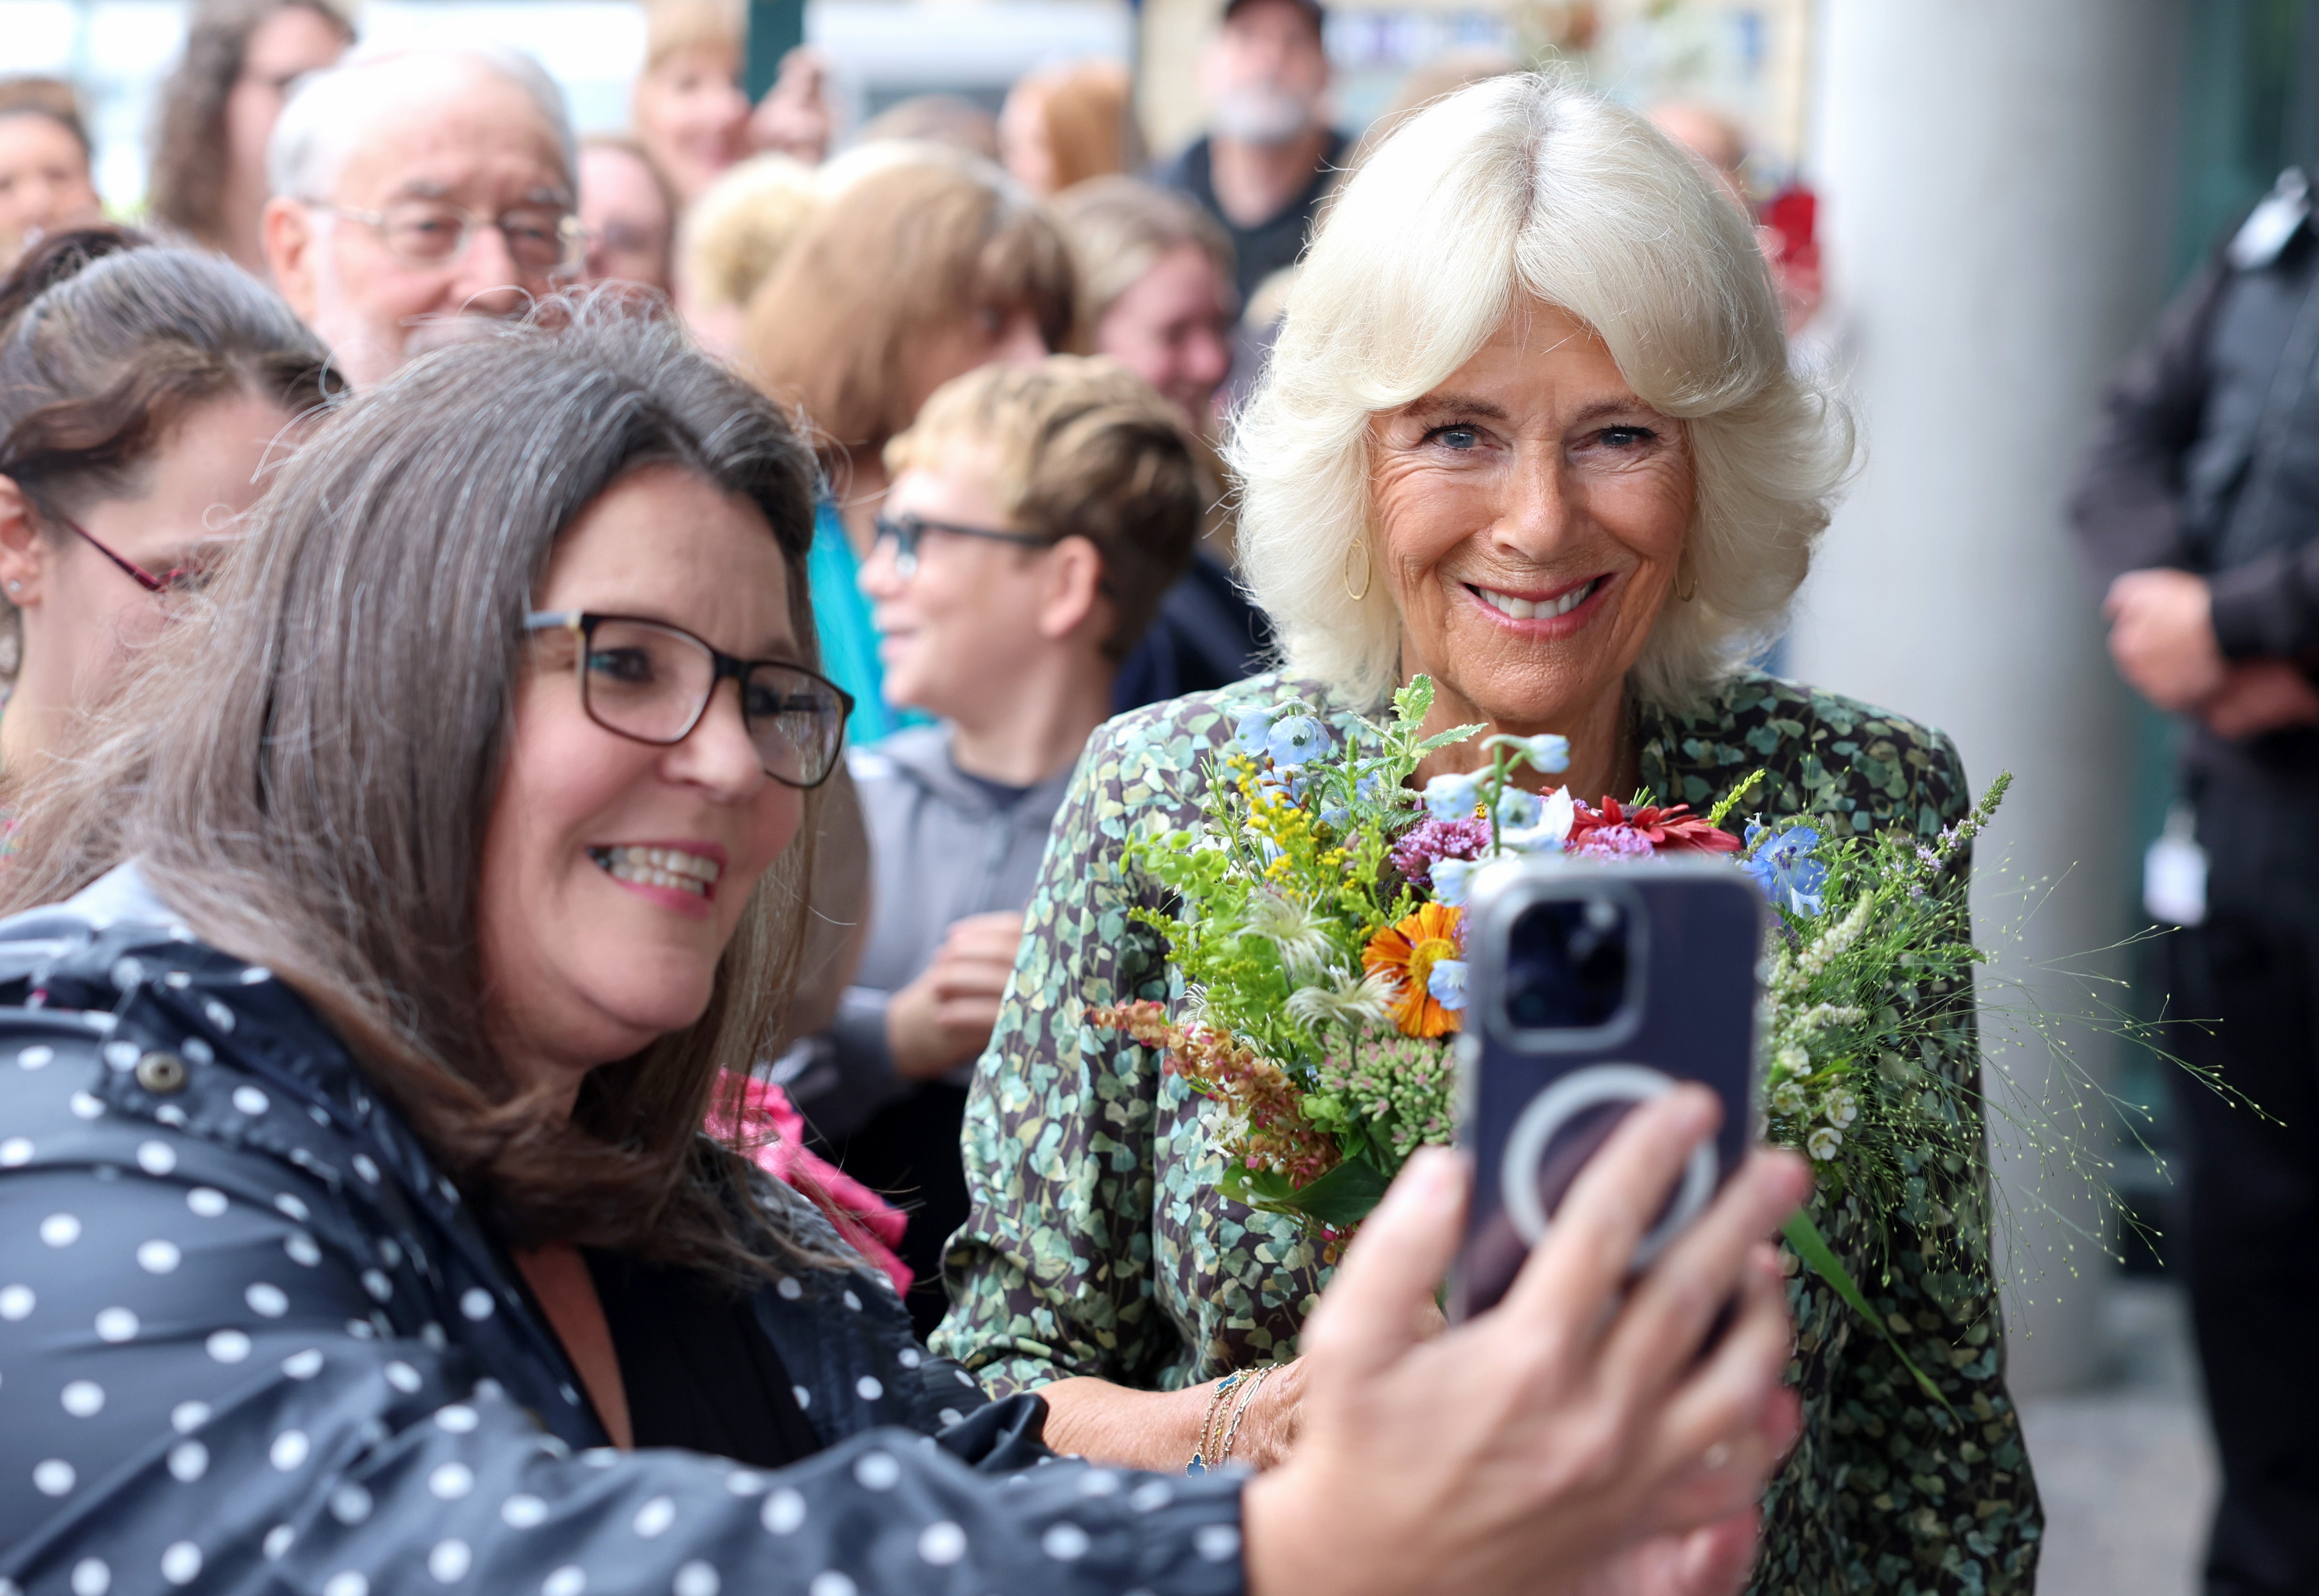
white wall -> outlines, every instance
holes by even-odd
[[[1975,911],[1985,935],[2021,922],[2023,879],[2056,883],[1999,974],[2116,941],[2126,749],[2123,699],[2103,655],[2092,595],[2075,564],[2060,509],[2092,426],[2099,385],[2145,329],[2158,302],[2176,176],[2180,0],[1823,0],[1812,169],[1823,185],[1832,279],[1844,305],[1870,449],[1865,472],[1831,532],[1794,637],[1791,668],[1805,679],[1934,723],[1955,736],[1977,790],[2005,769],[2017,782],[1981,854]],[[2036,1217],[2041,1202],[2085,1216],[2086,1188],[2013,1157],[2003,1172],[2017,1235],[2009,1303],[2015,1385],[2023,1392],[2065,1387],[2094,1374],[2098,1249]],[[2041,1091],[2044,1058],[1991,1032],[1989,1065]]]

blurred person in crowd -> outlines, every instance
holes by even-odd
[[[400,1596],[436,1591],[1160,1596],[1510,1596],[1543,1590],[1691,1591],[1665,1574],[1751,1547],[1751,1502],[1795,1429],[1780,1382],[1794,1334],[1769,1238],[1811,1184],[1794,1154],[1757,1152],[1646,1275],[1625,1261],[1717,1119],[1712,1096],[1689,1086],[1633,1114],[1591,1164],[1502,1308],[1451,1329],[1423,1323],[1457,1242],[1467,1182],[1455,1155],[1421,1151],[1363,1228],[1308,1339],[1307,1427],[1294,1457],[1267,1476],[1127,1473],[1050,1454],[1038,1397],[997,1402],[912,1338],[899,1302],[803,1196],[752,1168],[745,1140],[702,1136],[704,1109],[736,1098],[772,1032],[810,922],[796,889],[815,787],[838,765],[843,697],[817,676],[806,580],[814,459],[777,409],[684,347],[673,324],[579,309],[433,354],[356,401],[277,476],[215,603],[173,625],[25,818],[0,922],[0,1234],[10,1236],[0,1346],[12,1404],[0,1439],[0,1562],[32,1592],[249,1588]]]
[[[745,32],[741,0],[648,0],[646,10],[646,61],[632,90],[632,131],[676,191],[681,207],[690,203],[717,175],[746,153],[750,104],[742,86]]]
[[[1736,121],[1712,107],[1694,101],[1675,100],[1663,103],[1649,110],[1650,121],[1667,135],[1693,151],[1707,164],[1744,213],[1759,223],[1755,237],[1770,266],[1791,336],[1800,335],[1821,313],[1826,295],[1818,248],[1809,228],[1815,206],[1809,191],[1794,184],[1761,207],[1755,199],[1746,169],[1751,152],[1744,131]],[[1800,217],[1802,231],[1797,236],[1790,217]],[[1826,344],[1825,335],[1814,343]]]
[[[275,293],[209,253],[151,247],[132,232],[104,228],[52,234],[33,248],[0,286],[0,610],[14,624],[15,650],[0,719],[0,779],[12,806],[106,694],[125,658],[153,641],[167,615],[211,574],[261,490],[264,469],[328,397],[324,348]]]
[[[266,164],[270,133],[297,78],[336,64],[356,40],[354,27],[338,0],[198,0],[188,22],[185,53],[160,89],[156,110],[148,202],[153,221],[263,276],[266,270],[261,215],[271,192]]]
[[[862,123],[853,136],[852,149],[892,140],[919,141],[952,147],[995,163],[1002,160],[1002,143],[997,119],[986,109],[961,95],[932,94],[904,98]]]
[[[18,77],[0,80],[0,269],[5,269],[44,234],[97,222],[104,213],[92,176],[92,149],[76,93],[68,83],[50,77]]]
[[[583,283],[619,281],[645,285],[668,295],[673,293],[673,262],[679,202],[673,189],[639,141],[627,136],[598,134],[582,139],[579,156],[579,218],[586,237],[586,251],[579,278]]]
[[[1051,197],[1089,179],[1142,168],[1147,159],[1134,114],[1132,82],[1126,67],[1114,61],[1087,61],[1036,71],[1018,80],[1006,97],[997,123],[1006,169],[1035,193]]]
[[[2071,509],[2081,550],[2107,596],[2110,650],[2124,677],[2155,707],[2186,721],[2178,776],[2203,888],[2164,911],[2187,922],[2169,938],[2170,1012],[2198,1022],[2177,1032],[2183,1053],[2261,1114],[2187,1081],[2172,1101],[2187,1166],[2182,1257],[2224,1480],[2206,1555],[2207,1596],[2286,1596],[2319,1588],[2319,1372],[2310,1357],[2312,1322],[2319,1319],[2319,253],[2304,175],[2292,170],[2180,293],[2117,381]]]
[[[576,148],[560,91],[528,56],[499,50],[410,51],[359,59],[302,81],[276,124],[267,158],[275,194],[265,210],[266,247],[274,281],[301,316],[323,338],[341,372],[358,388],[381,381],[409,357],[473,331],[479,320],[519,315],[580,266],[584,239],[577,215]]]
[[[765,152],[729,167],[681,215],[676,249],[675,283],[677,306],[696,342],[722,359],[737,357],[746,307],[817,207],[820,196],[815,169],[787,155]]]
[[[1323,43],[1324,12],[1317,0],[1228,0],[1220,26],[1201,57],[1198,79],[1208,106],[1208,131],[1156,173],[1158,180],[1189,195],[1223,224],[1234,248],[1237,297],[1245,305],[1266,277],[1295,263],[1349,145],[1326,119],[1331,71]]]
[[[829,62],[810,45],[799,45],[786,52],[779,65],[775,83],[751,114],[747,133],[748,147],[755,152],[784,155],[810,167],[827,158],[835,130],[835,114],[828,97]]]
[[[1092,347],[1140,375],[1172,404],[1198,445],[1205,478],[1205,534],[1187,571],[1168,592],[1149,632],[1115,675],[1114,708],[1119,710],[1229,684],[1250,674],[1270,646],[1269,628],[1239,590],[1232,566],[1232,526],[1223,511],[1223,473],[1214,452],[1219,389],[1231,370],[1236,311],[1231,243],[1217,222],[1186,196],[1135,178],[1120,176],[1090,180],[1059,196],[1056,205],[1084,275],[1082,301]]]
[[[859,746],[874,743],[909,718],[885,700],[875,632],[858,582],[888,482],[883,451],[942,383],[990,361],[1033,364],[1067,345],[1076,326],[1078,283],[1069,247],[1051,212],[997,168],[965,157],[953,159],[907,158],[858,177],[830,194],[755,295],[744,326],[744,367],[777,401],[799,404],[815,429],[831,495],[820,504],[811,567],[816,618],[827,671],[857,701],[849,732]]]
[[[1025,916],[1025,942],[970,1088],[962,1147],[971,1208],[943,1258],[953,1306],[932,1342],[997,1387],[1044,1394],[1058,1446],[1117,1446],[1157,1466],[1194,1456],[1218,1380],[1241,1370],[1274,1370],[1236,1411],[1241,1456],[1259,1467],[1303,1446],[1305,1305],[1333,1290],[1327,1252],[1295,1218],[1227,1197],[1205,1104],[1151,1049],[1091,1016],[1166,988],[1169,888],[1132,841],[1200,828],[1206,769],[1259,736],[1290,698],[1331,738],[1378,716],[1421,673],[1435,685],[1425,729],[1566,739],[1570,793],[1654,794],[1707,811],[1748,780],[1747,805],[1852,834],[1894,830],[1931,843],[1973,806],[1954,742],[1936,730],[1825,690],[1773,679],[1741,662],[1799,591],[1856,452],[1850,407],[1821,380],[1795,369],[1747,222],[1692,158],[1634,113],[1554,74],[1520,74],[1470,85],[1412,117],[1347,180],[1302,266],[1274,360],[1230,434],[1241,571],[1282,643],[1277,672],[1119,717],[1091,737],[1062,804]],[[1987,1165],[1926,1167],[1907,1211],[1870,1211],[1829,1190],[1812,1213],[1855,1278],[1869,1272],[1893,1339],[1865,1333],[1827,1278],[1791,1264],[1806,1350],[1794,1367],[1805,1438],[1764,1500],[1760,1591],[2023,1596],[2035,1582],[2043,1514],[2006,1380],[2002,1306],[1992,1284]],[[1982,1059],[1963,1023],[1920,1059],[1968,1108]],[[1483,742],[1457,740],[1420,764],[1410,784],[1488,770]],[[1960,869],[1938,888],[1962,901],[1971,883]],[[1382,1026],[1357,1045],[1393,1045]]]
[[[1401,124],[1433,101],[1470,84],[1520,70],[1520,63],[1503,50],[1493,49],[1465,49],[1447,51],[1410,68],[1396,86],[1392,100],[1362,133],[1344,162],[1347,171],[1357,169]]]
[[[946,1310],[940,1254],[967,1211],[958,1142],[971,1059],[985,1047],[1022,936],[1022,915],[1067,779],[1088,735],[1112,714],[1111,680],[1189,556],[1209,491],[1178,414],[1130,371],[1101,359],[1057,355],[1033,367],[987,365],[943,385],[885,452],[893,483],[878,519],[878,542],[860,577],[873,607],[889,700],[936,717],[937,725],[902,731],[850,760],[869,825],[874,888],[867,950],[814,1069],[790,1088],[846,1173],[913,1209],[901,1255],[919,1281],[911,1296],[914,1321],[928,1334]]]

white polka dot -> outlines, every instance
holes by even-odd
[[[761,1520],[764,1528],[772,1534],[784,1536],[793,1533],[804,1523],[807,1514],[807,1505],[801,1494],[792,1488],[783,1487],[768,1494],[761,1512]]]
[[[304,1432],[293,1429],[284,1430],[275,1437],[270,1447],[268,1456],[272,1465],[278,1472],[290,1472],[303,1464],[311,1454],[311,1443]]]
[[[272,978],[272,973],[267,968],[257,966],[248,966],[240,971],[237,978],[241,984],[248,985],[261,984]]]
[[[324,1356],[319,1348],[308,1348],[293,1354],[283,1361],[282,1367],[284,1373],[290,1378],[302,1381],[312,1379],[321,1372],[325,1363]]]
[[[857,1587],[853,1580],[842,1573],[831,1569],[816,1575],[808,1586],[808,1596],[856,1596]]]
[[[173,1429],[179,1434],[189,1434],[205,1423],[212,1411],[207,1403],[197,1400],[188,1400],[178,1403],[171,1410],[170,1421]]]
[[[222,1329],[208,1337],[205,1344],[208,1354],[214,1361],[223,1364],[237,1364],[247,1358],[252,1350],[252,1342],[247,1333],[232,1329]]]
[[[368,1184],[376,1185],[381,1182],[381,1172],[377,1165],[368,1155],[357,1152],[352,1159],[352,1164],[357,1174]]]
[[[104,1044],[101,1050],[101,1055],[107,1065],[115,1070],[125,1070],[134,1067],[140,1056],[140,1050],[135,1044],[124,1040],[114,1040]]]
[[[1088,1470],[1081,1479],[1079,1489],[1084,1495],[1096,1498],[1108,1497],[1116,1494],[1120,1488],[1120,1475],[1106,1469],[1094,1468]]]
[[[478,1402],[496,1402],[505,1399],[506,1393],[504,1386],[494,1378],[486,1376],[476,1380],[471,1389],[471,1400]]]
[[[856,1382],[857,1393],[865,1401],[878,1401],[884,1393],[883,1384],[876,1377],[865,1375]]]
[[[1234,1526],[1218,1523],[1203,1526],[1196,1533],[1194,1538],[1195,1547],[1201,1556],[1212,1562],[1223,1563],[1235,1557],[1240,1552],[1241,1541],[1241,1531]]]
[[[391,1386],[405,1394],[414,1394],[422,1388],[424,1382],[419,1371],[408,1363],[399,1360],[389,1361],[384,1371],[385,1378]]]
[[[636,1512],[632,1524],[633,1530],[637,1536],[646,1538],[656,1537],[672,1527],[676,1516],[674,1502],[665,1495],[650,1499]]]
[[[775,1289],[778,1294],[786,1300],[798,1301],[803,1294],[803,1286],[795,1277],[784,1276],[777,1282]]]
[[[14,1136],[0,1141],[0,1167],[15,1168],[29,1162],[34,1154],[34,1146],[29,1139],[22,1136]]]
[[[402,1258],[402,1248],[393,1237],[379,1240],[377,1247],[379,1256],[385,1266],[390,1269],[399,1267]]]
[[[199,1440],[185,1440],[171,1448],[167,1457],[167,1466],[172,1477],[182,1483],[190,1483],[200,1480],[207,1471],[209,1456],[206,1447]]]
[[[93,1120],[102,1116],[104,1111],[101,1101],[85,1090],[77,1090],[71,1096],[69,1102],[70,1110],[77,1117],[86,1120]]]
[[[1085,1555],[1089,1548],[1090,1541],[1087,1532],[1078,1526],[1069,1522],[1060,1522],[1051,1526],[1042,1537],[1041,1545],[1047,1555],[1058,1561],[1074,1561]]]
[[[212,1187],[202,1186],[194,1188],[187,1193],[186,1203],[191,1212],[200,1218],[215,1218],[223,1215],[229,1208],[228,1201],[222,1193]]]
[[[521,1529],[537,1526],[548,1517],[548,1510],[543,1499],[526,1493],[519,1493],[509,1498],[502,1507],[501,1517],[509,1526]]]
[[[145,977],[142,963],[133,957],[123,956],[112,967],[111,978],[117,988],[125,991],[134,988]]]
[[[334,1574],[322,1584],[320,1596],[367,1596],[369,1587],[366,1577],[357,1571],[346,1570]]]
[[[1149,1480],[1134,1488],[1130,1493],[1128,1500],[1131,1506],[1141,1512],[1155,1511],[1168,1505],[1173,1499],[1172,1487],[1163,1480]]]
[[[231,1095],[232,1105],[244,1114],[253,1116],[264,1114],[270,1106],[270,1099],[264,1091],[256,1087],[245,1084],[235,1088]]]
[[[172,1104],[165,1104],[152,1110],[153,1115],[158,1122],[174,1128],[183,1128],[190,1123],[182,1109]]]
[[[51,1458],[37,1464],[32,1471],[32,1479],[36,1488],[44,1494],[54,1497],[65,1495],[72,1490],[77,1479],[77,1474],[72,1465],[65,1460]]]
[[[295,1530],[286,1523],[278,1525],[267,1533],[262,1544],[263,1554],[269,1560],[278,1560],[289,1548],[295,1537]]]
[[[56,1057],[55,1049],[44,1044],[38,1044],[23,1049],[17,1055],[17,1062],[20,1068],[26,1070],[37,1070],[53,1061]]]
[[[889,1489],[900,1480],[901,1466],[890,1454],[878,1450],[870,1450],[857,1459],[853,1470],[857,1481],[867,1489],[880,1491]]]
[[[842,1301],[849,1310],[859,1312],[862,1307],[861,1298],[849,1287],[842,1293]]]
[[[575,1564],[566,1564],[553,1571],[541,1584],[541,1596],[580,1596],[586,1587],[586,1574]]]
[[[96,1335],[109,1344],[124,1343],[135,1338],[140,1326],[138,1316],[127,1307],[113,1306],[100,1311],[94,1321]]]
[[[108,1564],[99,1558],[86,1557],[77,1563],[71,1571],[69,1584],[74,1596],[104,1596],[111,1584],[111,1572]]]
[[[160,1560],[160,1571],[165,1580],[174,1585],[187,1585],[199,1575],[203,1562],[199,1548],[191,1541],[177,1541],[166,1548]]]
[[[952,1371],[955,1378],[960,1384],[972,1389],[977,1388],[974,1377],[963,1369],[960,1368]]]
[[[579,1461],[585,1465],[600,1469],[612,1467],[619,1459],[620,1454],[615,1447],[604,1447],[587,1449],[579,1455]]]
[[[945,1427],[953,1426],[962,1421],[963,1416],[957,1409],[946,1407],[939,1410],[937,1416],[939,1422]]]
[[[139,1266],[149,1273],[166,1274],[176,1268],[182,1260],[181,1251],[173,1242],[157,1239],[140,1244],[135,1256]]]
[[[329,1502],[331,1515],[342,1525],[352,1527],[365,1521],[373,1510],[374,1503],[371,1492],[360,1484],[347,1483],[333,1492]]]
[[[897,1356],[897,1361],[904,1369],[916,1369],[922,1366],[923,1356],[919,1349],[914,1347],[905,1347]]]
[[[804,1385],[795,1385],[792,1389],[792,1395],[800,1410],[809,1409],[811,1405],[812,1393]]]
[[[265,1318],[280,1318],[287,1312],[289,1306],[288,1295],[278,1286],[263,1281],[254,1283],[245,1289],[245,1301],[252,1312]]]
[[[438,1427],[448,1433],[464,1434],[473,1432],[478,1426],[480,1418],[474,1408],[462,1404],[448,1404],[438,1410],[433,1420]]]
[[[136,1159],[140,1168],[149,1175],[158,1177],[167,1176],[176,1168],[177,1162],[176,1152],[167,1144],[157,1140],[149,1140],[140,1144],[136,1153]]]
[[[947,1566],[957,1563],[963,1557],[968,1548],[967,1536],[960,1526],[949,1520],[940,1520],[927,1526],[921,1533],[917,1541],[918,1555],[925,1562],[939,1566]]]
[[[673,1596],[717,1596],[721,1584],[720,1577],[715,1568],[705,1561],[692,1560],[680,1566],[675,1574],[672,1585]]]
[[[311,1217],[311,1211],[302,1200],[290,1194],[284,1193],[275,1195],[273,1204],[276,1210],[300,1224],[307,1222]]]
[[[104,1391],[97,1383],[87,1380],[76,1380],[66,1384],[60,1394],[61,1405],[69,1415],[81,1418],[92,1417],[103,1411],[105,1400]]]
[[[69,1246],[77,1240],[82,1232],[81,1222],[71,1213],[59,1213],[48,1216],[40,1223],[39,1233],[41,1240],[50,1247],[59,1249]]]
[[[375,1268],[363,1270],[360,1277],[365,1289],[376,1300],[383,1303],[392,1299],[393,1289],[391,1280],[384,1273]]]
[[[21,1321],[32,1312],[36,1303],[36,1294],[30,1287],[21,1285],[12,1285],[0,1289],[0,1320]]]
[[[285,1253],[293,1262],[306,1267],[317,1267],[321,1259],[321,1252],[313,1237],[301,1230],[285,1236],[284,1245]]]
[[[374,1339],[377,1333],[375,1327],[365,1319],[348,1320],[346,1327],[348,1334],[357,1339]]]
[[[473,1489],[475,1477],[468,1465],[453,1460],[438,1465],[428,1476],[428,1486],[431,1493],[440,1500],[454,1501],[465,1497]]]
[[[203,1005],[203,1014],[212,1025],[221,1031],[230,1034],[234,1028],[235,1017],[231,1010],[214,998],[206,1000]],[[360,1592],[356,1592],[353,1596],[360,1596]]]
[[[463,1293],[459,1300],[460,1310],[464,1316],[472,1321],[481,1321],[490,1318],[494,1310],[494,1302],[490,1293],[479,1287],[471,1287]]]
[[[447,1346],[447,1335],[439,1323],[429,1321],[421,1327],[420,1337],[423,1344],[435,1350],[444,1350]]]
[[[427,1561],[428,1571],[439,1583],[453,1583],[465,1577],[473,1564],[472,1551],[466,1542],[456,1538],[447,1538],[438,1543],[429,1552]]]

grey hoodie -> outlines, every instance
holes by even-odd
[[[1034,884],[1051,824],[1069,781],[1068,770],[1028,789],[1010,805],[957,771],[951,755],[952,728],[942,726],[908,729],[847,755],[871,843],[872,886],[869,936],[853,985],[844,992],[832,1029],[783,1058],[781,1075],[792,1098],[824,1136],[835,1141],[862,1126],[880,1107],[906,1095],[915,1084],[896,1073],[886,1043],[886,1008],[892,994],[925,969],[951,924],[970,915],[1025,907]],[[954,1071],[954,1083],[962,1086],[971,1078],[971,1061]]]

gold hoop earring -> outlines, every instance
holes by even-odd
[[[1369,560],[1368,547],[1365,538],[1356,538],[1348,547],[1344,569],[1341,574],[1344,589],[1351,600],[1357,603],[1363,601],[1373,584],[1373,571]],[[1353,557],[1356,549],[1359,554],[1364,580],[1361,589],[1358,592],[1353,591],[1350,578]]]
[[[1698,581],[1695,569],[1692,569],[1691,553],[1686,549],[1679,560],[1675,581],[1675,595],[1679,602],[1690,603],[1696,598],[1698,591]],[[1691,579],[1687,591],[1683,583],[1683,575],[1687,569],[1691,570]]]

